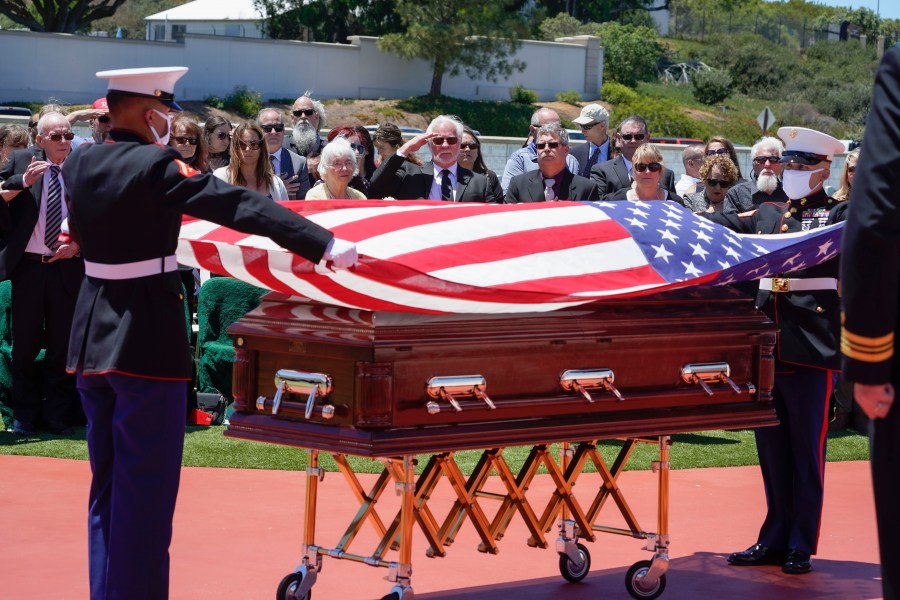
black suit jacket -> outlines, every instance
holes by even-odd
[[[519,175],[512,178],[504,201],[506,203],[545,202],[543,176],[540,170],[536,170]],[[559,186],[559,200],[570,200],[577,201],[600,200],[596,184],[589,179],[573,174],[566,169],[562,173],[562,179]]]
[[[572,145],[569,152],[578,162],[581,172],[577,174],[586,177],[590,177],[590,173],[591,169],[588,167],[591,143],[586,141],[583,143]],[[610,141],[607,137],[606,147],[607,145],[607,154],[608,156],[610,145]],[[600,160],[595,164],[599,164],[606,161],[606,159]]]
[[[623,157],[619,156],[608,161],[594,165],[591,170],[591,179],[597,184],[601,197],[623,188],[630,187],[632,182]],[[660,185],[668,190],[674,195],[676,194],[674,172],[664,167]]]
[[[381,197],[390,196],[399,200],[406,200],[428,198],[433,183],[434,163],[428,162],[419,167],[395,153],[377,169],[370,181],[370,189],[375,188],[379,193],[370,197]],[[498,203],[502,202],[502,196],[490,184],[488,178],[457,165],[457,185],[456,202],[479,202]]]

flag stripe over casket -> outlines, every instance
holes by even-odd
[[[356,242],[361,262],[351,270],[334,270],[326,263],[315,265],[281,248],[265,237],[247,235],[206,221],[184,218],[177,254],[179,262],[241,279],[252,284],[328,304],[370,310],[434,313],[506,313],[550,311],[603,299],[647,294],[679,287],[706,284],[720,285],[781,274],[823,262],[837,256],[842,225],[777,236],[739,235],[671,202],[561,202],[508,205],[463,204],[427,201],[374,201],[288,202],[284,205],[334,232],[337,237]]]

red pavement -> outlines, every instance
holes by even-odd
[[[827,465],[825,510],[819,550],[812,574],[787,577],[777,567],[741,568],[726,566],[726,554],[753,544],[765,508],[758,467],[671,471],[670,509],[671,563],[663,599],[867,599],[881,598],[874,513],[868,462],[846,462]],[[172,546],[172,600],[272,600],[279,580],[296,566],[300,551],[305,475],[297,472],[186,468],[183,473]],[[87,599],[86,546],[86,505],[90,474],[87,462],[56,459],[0,456],[0,597],[4,600]],[[478,538],[468,521],[445,558],[430,559],[424,555],[425,541],[416,530],[412,582],[417,598],[425,600],[539,599],[612,600],[629,598],[623,583],[626,570],[633,562],[650,558],[639,539],[602,534],[589,547],[593,563],[590,574],[579,584],[566,583],[558,573],[558,556],[553,550],[554,531],[547,534],[550,550],[528,548],[526,529],[517,515],[495,556],[477,553]],[[382,579],[387,570],[326,558],[312,597],[347,600],[381,598],[392,586]],[[358,507],[339,473],[328,473],[320,487],[317,543],[333,547]],[[656,478],[651,472],[623,472],[618,483],[644,529],[656,531]],[[539,513],[552,486],[547,476],[538,476],[527,494]],[[451,488],[442,481],[429,504],[440,519],[450,502]],[[596,486],[597,475],[584,474],[575,489],[583,507]],[[349,550],[369,555],[374,547],[368,526]],[[387,521],[396,509],[393,493],[378,506]],[[609,501],[602,514],[604,524],[620,525]],[[491,517],[494,506],[485,500],[484,509]],[[361,476],[364,487],[374,476]]]

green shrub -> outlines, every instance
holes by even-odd
[[[556,97],[557,101],[566,103],[577,106],[582,98],[580,93],[575,90],[566,90],[568,91],[557,92]]]
[[[597,34],[601,39],[604,50],[604,78],[632,87],[639,81],[654,79],[656,75],[656,62],[665,55],[665,50],[658,40],[658,33],[653,29],[645,26],[623,25],[613,22],[607,22],[597,27]]]
[[[522,104],[532,104],[538,101],[539,97],[537,93],[532,90],[526,88],[521,84],[516,84],[509,89],[510,96],[513,103]]]
[[[693,119],[683,112],[681,106],[677,103],[667,99],[642,96],[630,101],[614,104],[611,119],[612,123],[619,123],[630,115],[639,115],[645,119],[652,136],[690,137],[702,139],[709,137],[708,128],[701,122]]]
[[[604,82],[601,91],[601,95],[604,100],[612,104],[617,104],[625,102],[633,102],[639,98],[639,94],[629,87],[619,83],[613,82]]]
[[[530,105],[497,101],[469,101],[443,96],[436,97],[420,96],[406,99],[397,103],[397,109],[410,113],[422,115],[428,121],[438,115],[445,114],[456,115],[465,123],[484,135],[525,137],[534,107]]]
[[[246,86],[236,86],[232,92],[224,100],[225,107],[237,113],[246,118],[254,118],[262,107],[262,95],[257,91],[251,89]]]
[[[743,94],[769,99],[780,99],[783,95],[782,90],[791,79],[792,74],[796,72],[799,64],[796,54],[777,45],[760,36],[750,33],[744,33],[731,36],[718,35],[710,37],[709,50],[703,58],[707,64],[727,70],[733,81],[734,89]],[[776,61],[764,59],[760,57],[777,57]]]
[[[214,95],[206,97],[204,101],[208,106],[221,110],[225,108],[225,101]]]
[[[719,104],[723,101],[730,95],[732,86],[732,79],[727,72],[716,69],[695,71],[691,77],[691,83],[693,91],[693,95],[696,100],[704,104],[711,105]]]

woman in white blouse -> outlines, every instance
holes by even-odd
[[[268,196],[274,200],[289,200],[288,193],[281,178],[274,173],[266,147],[263,131],[255,121],[247,121],[237,126],[233,134],[231,145],[231,160],[229,165],[217,169],[212,173],[217,177],[234,185],[248,188]]]

